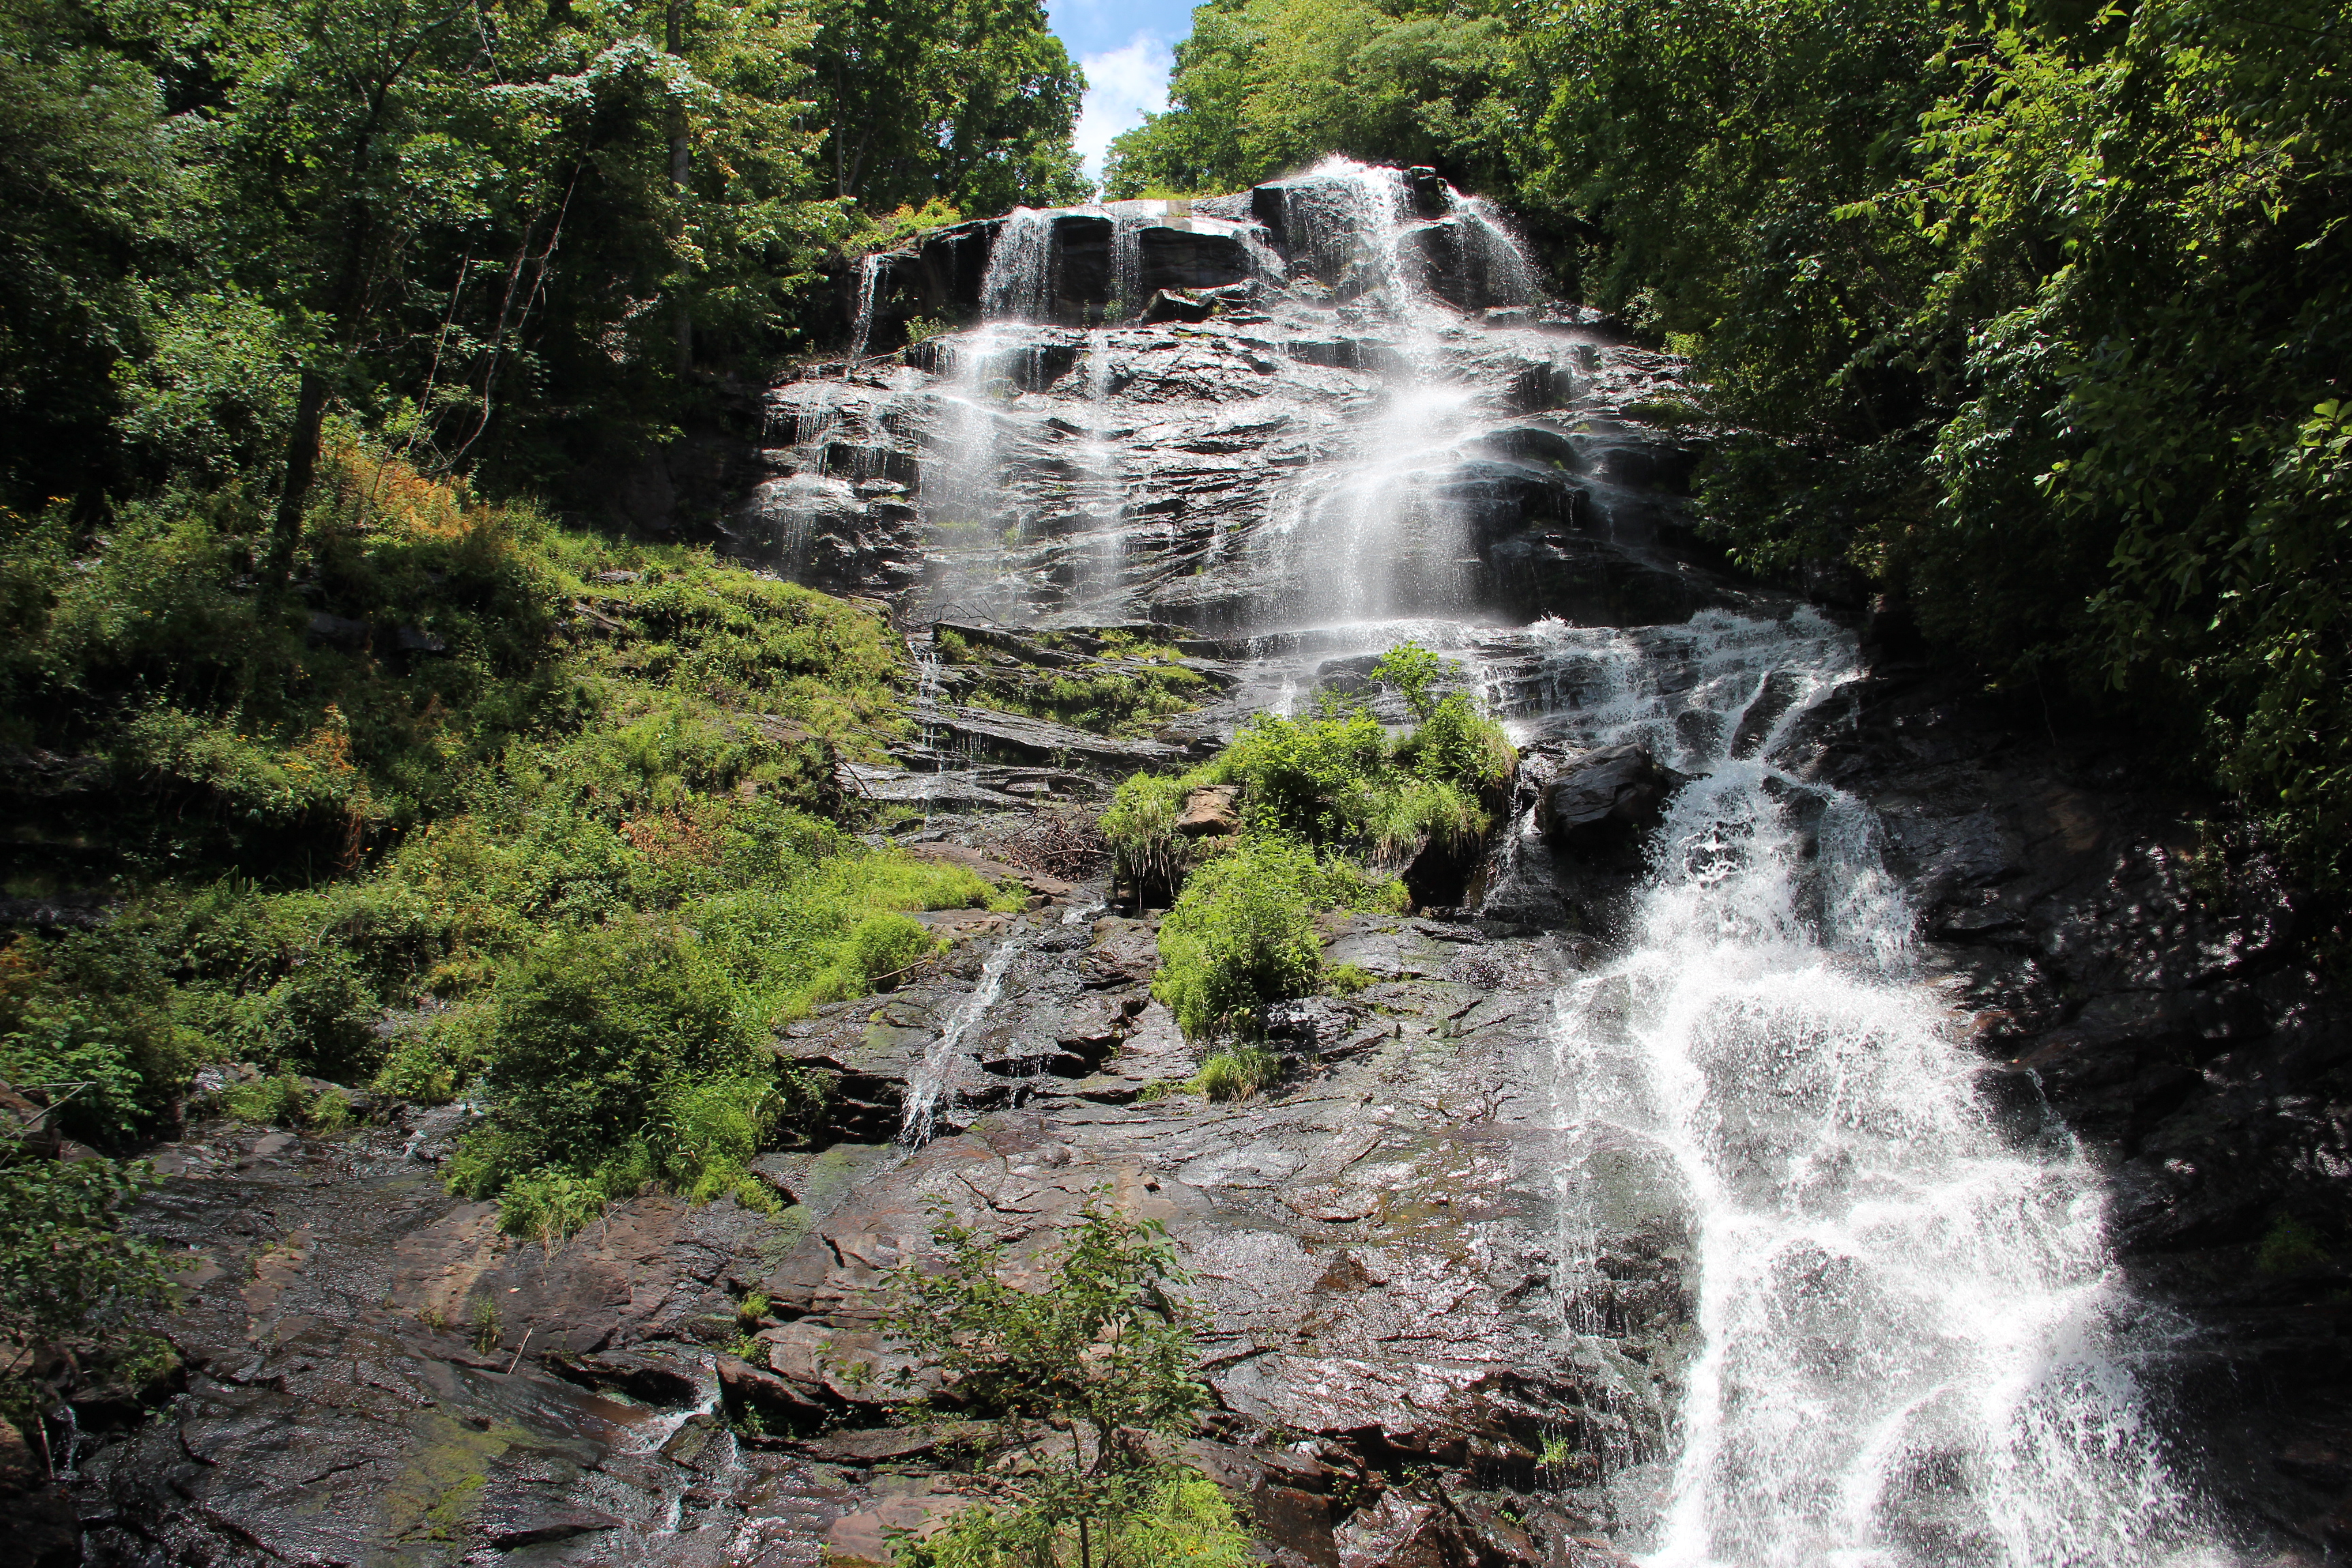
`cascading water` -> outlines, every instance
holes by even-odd
[[[1681,1450],[1664,1476],[1629,1470],[1628,1514],[1660,1489],[1646,1561],[1657,1568],[2135,1563],[2200,1561],[2198,1509],[2170,1480],[2133,1367],[2159,1347],[2158,1330],[2114,1279],[2104,1241],[2100,1177],[2063,1135],[2007,1135],[1978,1096],[1979,1066],[1951,1039],[1949,1019],[1907,968],[1912,911],[1881,868],[1867,808],[1774,765],[1785,736],[1857,672],[1849,638],[1802,614],[1784,625],[1703,616],[1685,633],[1546,632],[1546,657],[1577,697],[1565,728],[1588,742],[1641,742],[1697,778],[1673,801],[1622,955],[1560,995],[1557,1083],[1570,1152],[1561,1172],[1571,1300],[1606,1296],[1595,1253],[1607,1206],[1631,1185],[1674,1194],[1684,1213],[1699,1335],[1677,1415]],[[1800,689],[1761,734],[1740,721],[1775,679]]]
[[[1561,1254],[1554,1286],[1576,1355],[1601,1367],[1589,1397],[1631,1413],[1590,1438],[1620,1537],[1659,1568],[2011,1568],[2210,1561],[2196,1500],[2168,1474],[2153,1391],[2166,1330],[2116,1279],[2105,1240],[2102,1176],[2062,1132],[2014,1125],[1979,1097],[1980,1066],[1913,965],[1913,910],[1881,861],[1879,826],[1862,802],[1805,778],[1800,753],[1848,707],[1860,664],[1851,633],[1810,611],[1705,608],[1759,597],[1691,587],[1687,559],[1649,554],[1676,448],[1631,413],[1678,373],[1541,300],[1536,273],[1499,213],[1424,177],[1338,160],[1202,215],[1153,203],[1006,217],[978,293],[985,322],[931,349],[892,386],[919,442],[929,605],[934,612],[1091,626],[1141,620],[1216,639],[1238,684],[1223,722],[1260,708],[1296,713],[1408,636],[1466,665],[1474,689],[1523,744],[1640,744],[1685,775],[1613,953],[1553,998]],[[1189,254],[1180,221],[1249,237],[1277,210],[1291,289],[1232,290],[1204,324],[1070,326],[1140,302],[1147,232],[1164,268]],[[918,1144],[937,1131],[1024,946],[1008,938],[933,1042],[904,1109],[901,1139]],[[1666,1326],[1635,1356],[1615,1292],[1629,1235],[1675,1276]],[[1500,919],[1522,862],[1553,863],[1524,818],[1486,875],[1486,911]],[[936,666],[926,666],[918,712],[935,754]],[[1581,592],[1589,626],[1537,617]],[[1057,261],[1056,221],[1087,239]]]
[[[870,342],[877,302],[877,284],[887,265],[887,258],[882,254],[872,254],[861,258],[852,342],[844,367],[844,379],[854,374]]]
[[[964,1042],[997,1002],[1007,973],[1017,958],[1036,940],[1036,932],[1005,938],[987,959],[972,990],[927,1052],[920,1072],[908,1089],[899,1135],[900,1142],[919,1145],[931,1138],[942,1109],[951,1109],[954,1101],[951,1082],[961,1062]]]
[[[1054,213],[1022,207],[1007,215],[990,255],[982,289],[985,310],[990,317],[1041,321],[1051,320],[1054,305]]]

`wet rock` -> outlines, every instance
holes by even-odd
[[[686,1406],[698,1403],[703,1393],[693,1364],[670,1355],[626,1351],[578,1353],[543,1353],[540,1359],[550,1372],[581,1386],[597,1390],[614,1390],[643,1404],[657,1406]]]
[[[930,715],[939,728],[1000,758],[1026,763],[1052,763],[1076,758],[1100,766],[1130,770],[1139,765],[1176,762],[1184,756],[1181,749],[1150,740],[1113,740],[1069,725],[985,708],[961,705],[942,705]]]
[[[1629,744],[1599,749],[1564,761],[1541,787],[1537,811],[1538,829],[1556,850],[1588,857],[1614,856],[1634,847],[1661,823],[1665,801],[1687,779],[1659,765],[1644,748]]]
[[[1213,311],[1211,305],[1172,292],[1164,288],[1156,291],[1145,306],[1138,319],[1147,325],[1171,321],[1198,322],[1208,320]]]
[[[720,1356],[715,1364],[724,1406],[731,1420],[752,1420],[762,1432],[772,1435],[817,1430],[832,1419],[839,1406],[812,1394],[806,1384],[765,1371],[732,1356]]]
[[[7,1531],[12,1558],[30,1568],[74,1568],[84,1561],[81,1529],[69,1493],[53,1484],[42,1456],[12,1422],[0,1418],[0,1527]]]

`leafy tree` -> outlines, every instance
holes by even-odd
[[[1382,162],[1433,163],[1458,180],[1480,185],[1498,184],[1505,168],[1496,154],[1509,141],[1518,43],[1499,5],[1358,0],[1218,0],[1194,9],[1192,34],[1179,46],[1170,89],[1171,110],[1114,141],[1105,173],[1106,194],[1116,198],[1156,189],[1182,192],[1236,189],[1335,152]]]
[[[1101,1187],[1087,1196],[1078,1223],[1047,1260],[1043,1288],[1026,1290],[1007,1281],[1003,1245],[937,1209],[931,1237],[942,1261],[935,1270],[912,1260],[889,1272],[884,1331],[907,1344],[940,1380],[939,1395],[913,1405],[918,1414],[945,1400],[993,1423],[992,1450],[1013,1462],[995,1467],[1012,1506],[972,1510],[954,1528],[899,1558],[936,1568],[1065,1562],[1141,1564],[1177,1560],[1221,1564],[1246,1561],[1245,1539],[1199,1472],[1156,1458],[1147,1437],[1187,1432],[1210,1394],[1195,1374],[1197,1308],[1171,1291],[1187,1279],[1160,1222],[1129,1217]],[[1171,1536],[1192,1548],[1177,1558],[1152,1550]],[[897,1374],[911,1389],[912,1369]]]
[[[137,1197],[147,1180],[143,1169],[98,1158],[59,1162],[18,1155],[0,1165],[0,1210],[9,1220],[0,1230],[0,1411],[14,1418],[28,1415],[29,1378],[46,1371],[58,1357],[97,1347],[135,1352],[145,1347],[134,1325],[170,1300],[169,1284],[152,1246],[115,1228],[120,1210]]]
[[[1069,139],[1085,84],[1036,0],[815,0],[810,12],[816,24],[812,89],[816,121],[828,127],[819,158],[837,194],[875,213],[940,200],[968,212],[994,213],[1018,205],[1052,205],[1080,200],[1087,190]]]
[[[153,78],[111,48],[93,17],[67,0],[7,0],[0,5],[0,488],[35,506],[56,495],[79,498],[87,510],[121,478],[102,440],[90,440],[118,412],[113,367],[144,350],[160,316],[146,279],[169,262],[195,191],[176,157]]]

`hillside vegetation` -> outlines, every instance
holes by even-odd
[[[460,1192],[499,1195],[509,1228],[551,1236],[646,1185],[765,1201],[742,1163],[817,1109],[827,1085],[775,1068],[767,1026],[903,970],[931,947],[912,912],[1000,898],[979,878],[867,849],[833,786],[839,760],[875,755],[891,733],[905,652],[877,613],[722,564],[700,550],[604,532],[615,488],[688,432],[723,423],[742,380],[809,348],[845,257],[974,211],[1080,195],[1072,130],[1083,83],[1035,0],[587,0],[552,5],[402,0],[0,0],[0,812],[1,1071],[13,1113],[109,1152],[173,1131],[207,1063],[258,1068],[205,1103],[252,1120],[336,1127],[370,1086],[419,1102],[467,1099],[487,1110],[452,1165]],[[0,1407],[121,1331],[162,1293],[153,1256],[111,1226],[140,1177],[112,1159],[61,1160],[43,1135],[0,1152],[0,1204],[27,1223],[0,1251]],[[675,533],[709,521],[681,501]]]

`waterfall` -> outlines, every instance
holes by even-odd
[[[2202,1502],[2169,1467],[2163,1416],[2174,1327],[2126,1287],[2106,1240],[2106,1177],[2062,1130],[1993,1106],[1978,1058],[1916,950],[1916,916],[1868,804],[1807,776],[1809,750],[1860,706],[1861,657],[1845,626],[1713,572],[1686,549],[1689,438],[1653,430],[1631,410],[1682,372],[1553,306],[1503,213],[1426,179],[1338,158],[1245,195],[1010,215],[1002,222],[976,298],[985,320],[890,373],[804,400],[803,437],[913,448],[926,560],[893,590],[940,615],[1060,627],[1122,624],[1207,644],[1236,684],[1167,732],[1198,745],[1258,710],[1300,714],[1404,637],[1445,654],[1517,742],[1553,753],[1631,742],[1688,778],[1668,804],[1646,876],[1559,944],[1590,964],[1556,988],[1534,1072],[1559,1214],[1549,1307],[1527,1309],[1578,1369],[1592,1478],[1575,1500],[1653,1568],[2072,1568],[2213,1562]],[[1233,247],[1153,233],[1156,225],[1239,236],[1260,278],[1297,282],[1223,295],[1206,321],[1076,329],[1069,318],[1141,300],[1142,284]],[[1010,935],[992,952],[909,1085],[900,1137],[918,1145],[944,1127],[977,1033],[1002,1005],[1027,937]],[[1524,809],[1471,892],[1486,925],[1560,923],[1580,892]],[[918,638],[919,766],[954,766],[939,729],[941,671]]]
[[[1006,937],[985,962],[981,975],[938,1039],[929,1048],[919,1075],[908,1086],[899,1136],[900,1142],[919,1146],[932,1138],[941,1108],[952,1109],[955,1100],[948,1086],[962,1057],[964,1041],[997,1002],[1006,974],[1015,959],[1034,942],[1036,932]]]
[[[1021,207],[1007,215],[991,249],[981,292],[987,316],[1046,321],[1054,315],[1053,241],[1055,212]]]
[[[2193,1560],[2199,1511],[2168,1479],[2134,1368],[2162,1347],[2162,1326],[2123,1291],[2106,1253],[2100,1175],[2063,1135],[2005,1133],[1976,1093],[1980,1069],[1909,963],[1912,911],[1877,861],[1874,821],[1863,803],[1781,772],[1772,760],[1791,729],[1857,673],[1850,638],[1808,613],[1780,625],[1717,615],[1647,635],[1547,627],[1547,656],[1580,698],[1570,728],[1593,742],[1638,741],[1697,777],[1672,803],[1622,954],[1559,996],[1556,1087],[1570,1151],[1561,1171],[1571,1295],[1607,1293],[1594,1257],[1603,1207],[1633,1183],[1683,1207],[1699,1333],[1676,1420],[1681,1441],[1644,1560],[1655,1568],[2135,1563]],[[1776,676],[1800,691],[1765,731],[1743,723]]]
[[[878,253],[866,255],[860,261],[856,319],[851,344],[844,367],[844,380],[853,374],[868,347],[876,306],[878,280],[887,263],[884,256]]]
[[[1316,274],[1335,286],[1351,277],[1366,289],[1399,281],[1397,238],[1412,209],[1411,186],[1402,170],[1363,164],[1340,156],[1318,164],[1283,192],[1284,228],[1292,256],[1304,252]]]

